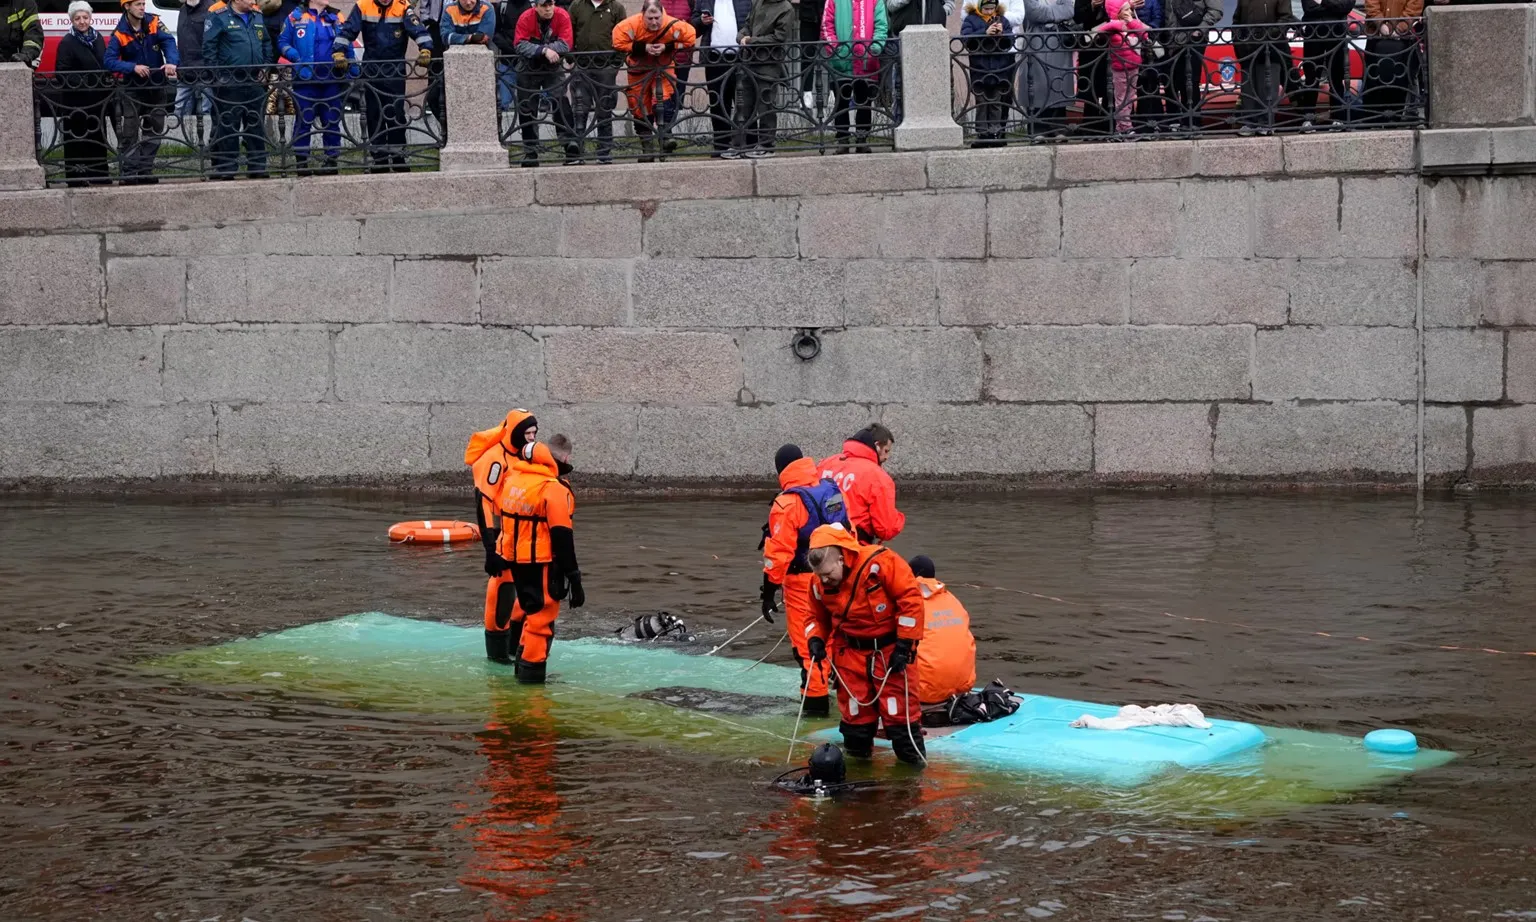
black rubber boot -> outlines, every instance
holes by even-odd
[[[547,662],[530,663],[519,658],[516,662],[515,669],[516,680],[522,684],[544,684],[546,680],[546,674]]]
[[[511,633],[507,631],[492,631],[488,630],[484,632],[487,659],[505,665],[512,665],[514,661],[511,649]]]
[[[923,736],[923,729],[920,722],[910,724],[889,726],[886,731],[894,753],[900,761],[919,767],[926,765],[926,753]]]
[[[803,717],[812,718],[826,718],[830,716],[830,707],[828,695],[810,696],[804,698],[801,712]]]
[[[868,759],[872,757],[874,741],[878,725],[872,722],[867,724],[850,724],[846,722],[841,722],[839,727],[844,741],[844,749],[847,755],[855,758]]]

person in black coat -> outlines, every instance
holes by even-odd
[[[896,36],[910,25],[947,25],[947,21],[955,6],[954,0],[899,0],[895,3],[887,3],[889,35]]]
[[[713,156],[731,159],[743,153],[733,146],[737,126],[736,117],[737,100],[741,71],[738,37],[747,24],[752,8],[752,0],[699,0],[695,5],[691,22],[698,36],[699,61],[704,65],[710,117],[713,128]]]
[[[1077,84],[1077,97],[1083,103],[1082,118],[1079,129],[1087,134],[1108,135],[1111,127],[1110,114],[1114,108],[1110,84],[1109,52],[1105,40],[1097,34],[1075,36],[1079,46]],[[1092,29],[1109,21],[1105,0],[1076,0],[1074,11],[1074,26],[1083,33],[1089,33]]]
[[[1343,107],[1343,98],[1348,79],[1348,14],[1353,10],[1353,0],[1301,0],[1303,15],[1303,59],[1301,65],[1303,85],[1294,95],[1305,128],[1316,116],[1319,124],[1336,123]],[[1319,86],[1324,75],[1328,83],[1327,105],[1320,115],[1316,115],[1320,94]]]
[[[108,163],[114,158],[108,144],[106,131],[114,84],[104,65],[105,39],[91,27],[92,8],[85,0],[74,0],[69,9],[72,29],[58,41],[55,63],[56,78],[61,88],[59,95],[66,181],[70,187],[110,184]]]

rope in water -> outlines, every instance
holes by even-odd
[[[774,653],[787,637],[788,633],[786,628],[786,632],[781,635],[779,639],[770,650],[755,662],[742,671],[747,672],[762,664]]]

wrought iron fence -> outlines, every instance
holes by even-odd
[[[37,152],[50,184],[88,185],[149,183],[175,177],[233,178],[243,172],[252,177],[435,169],[445,135],[439,75],[402,62],[357,62],[344,67],[329,64],[182,68],[171,81],[157,73],[148,78],[122,78],[106,72],[62,72],[34,78]]]
[[[499,57],[497,71],[502,140],[520,164],[610,162],[616,159],[660,160],[700,156],[760,158],[782,152],[860,153],[894,148],[894,128],[899,121],[899,52],[895,41],[834,45],[817,42],[676,51],[674,60],[609,52],[569,52],[556,65],[541,58]]]
[[[957,84],[956,118],[976,147],[1082,138],[1117,139],[1415,127],[1424,125],[1427,76],[1422,28],[1414,20],[1360,20],[1117,32],[1082,30],[1026,21],[1022,32],[1013,24],[984,25],[951,41]]]

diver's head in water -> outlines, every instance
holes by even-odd
[[[823,743],[814,750],[806,766],[793,769],[781,775],[775,780],[775,784],[786,792],[801,796],[816,797],[829,797],[872,788],[881,783],[875,780],[850,781],[846,780],[844,756],[840,748],[830,743]]]
[[[671,640],[690,642],[694,640],[682,619],[668,612],[663,611],[650,614],[636,616],[632,622],[615,631],[621,639],[640,641]]]
[[[808,764],[808,780],[825,784],[842,784],[846,779],[846,769],[842,751],[836,746],[830,743],[823,743],[813,751]]]

